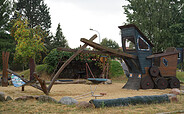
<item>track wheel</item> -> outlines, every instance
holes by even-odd
[[[154,87],[154,83],[150,76],[147,76],[141,79],[141,88],[144,89],[153,89]]]
[[[171,88],[180,88],[180,81],[175,77],[171,77],[169,80],[169,84]]]
[[[156,82],[157,88],[160,89],[166,89],[168,86],[168,82],[165,78],[161,77],[160,77],[155,80]]]
[[[158,77],[160,71],[158,67],[156,66],[152,66],[151,68],[150,66],[149,72],[151,76],[155,78]]]

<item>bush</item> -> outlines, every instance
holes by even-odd
[[[43,61],[45,65],[46,63],[47,65],[47,73],[49,73],[50,74],[54,72],[54,69],[58,69],[56,67],[59,65],[60,67],[62,62],[63,63],[70,58],[73,54],[72,52],[58,51],[55,49],[53,49],[44,59]],[[82,54],[82,53],[78,55],[72,60],[74,61],[78,61],[90,63],[94,61],[96,62],[95,65],[100,68],[102,68],[102,64],[99,60],[100,55],[92,54]],[[59,62],[60,64],[58,64]]]
[[[176,77],[182,82],[184,82],[184,72],[176,72]]]
[[[115,77],[119,77],[124,75],[124,74],[121,64],[117,61],[112,60],[111,62],[110,60],[110,76],[111,78]]]
[[[57,49],[53,49],[44,59],[43,61],[45,65],[46,63],[47,65],[47,69],[46,67],[47,73],[51,74],[54,70],[58,64],[61,59],[62,59],[62,61],[66,60],[67,59],[71,56],[72,56],[72,53],[71,52],[57,51]]]

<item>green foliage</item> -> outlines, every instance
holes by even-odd
[[[12,30],[13,30],[11,34],[14,36],[16,43],[17,41],[16,48],[15,59],[20,59],[18,60],[24,62],[28,61],[29,58],[33,58],[34,59],[37,53],[45,51],[46,49],[42,40],[43,40],[44,34],[43,36],[42,31],[39,26],[38,26],[34,28],[30,28],[28,25],[28,24],[27,20],[18,18],[14,25],[13,26]]]
[[[40,64],[42,65],[37,65],[35,71],[37,72],[35,73],[42,74],[43,74],[47,72],[46,70],[47,70],[48,65],[44,64]],[[20,73],[20,75],[24,75],[24,78],[29,79],[30,73],[30,69],[26,70],[24,70],[24,71]]]
[[[17,12],[18,10],[19,12],[23,17],[28,19],[29,20],[29,24],[31,28],[33,28],[39,25],[40,25],[41,29],[47,31],[51,26],[51,18],[49,13],[49,9],[47,5],[47,4],[44,3],[44,0],[18,0],[16,4],[17,8]]]
[[[60,61],[65,61],[69,59],[73,54],[72,52],[58,51],[56,50],[58,49],[54,49],[44,58],[43,62],[48,65],[47,70],[47,71],[49,74],[52,73],[57,66]],[[99,59],[100,59],[100,55],[90,54],[80,54],[77,56],[72,60],[77,61],[87,61],[88,63],[93,61],[92,59],[96,60],[96,61],[95,65],[100,66],[98,67],[102,68],[102,64]]]
[[[180,81],[184,82],[184,72],[176,72],[176,76]]]
[[[142,1],[134,0],[126,0],[130,3],[128,5],[124,6],[125,13],[127,16],[127,22],[135,24],[151,41],[155,46],[153,51],[157,52],[162,51],[168,47],[178,47],[178,42],[179,43],[182,43],[182,45],[179,44],[181,47],[184,44],[181,36],[177,35],[177,34],[182,33],[183,35],[183,30],[182,32],[180,28],[184,26],[182,25],[177,26],[177,29],[175,28],[177,24],[183,22],[183,5],[184,1],[172,0],[173,1],[155,0],[140,0]]]
[[[10,21],[10,14],[11,16],[13,9],[12,11],[13,8],[11,6],[11,2],[7,0],[1,0],[0,3],[0,32],[6,33],[4,32],[7,31],[8,22]]]
[[[49,50],[50,48],[51,37],[49,35],[49,28],[51,28],[51,17],[49,13],[49,7],[44,2],[44,0],[18,0],[16,4],[17,8],[16,9],[19,13],[20,14],[21,14],[23,18],[26,18],[29,22],[29,26],[30,28],[34,28],[38,26],[39,25],[42,31],[43,30],[44,32],[44,41],[45,45]]]
[[[111,78],[115,77],[119,77],[124,75],[124,74],[121,64],[117,61],[112,60],[111,62],[110,60],[110,76]]]
[[[10,18],[12,14],[13,10],[13,8],[12,3],[8,0],[1,0],[0,3],[0,58],[2,58],[2,52],[2,51],[6,51],[10,52],[9,63],[9,65],[10,67],[13,62],[13,54],[15,50],[15,42],[13,38],[14,37],[11,37],[8,31],[9,31],[8,28],[8,23],[10,22]],[[0,69],[2,69],[2,59],[0,61]]]
[[[56,50],[58,49],[53,49],[44,59],[43,61],[45,65],[46,63],[48,66],[48,70],[47,68],[48,73],[52,73],[56,67],[59,61],[61,60],[65,60],[69,58],[71,56],[72,56],[73,53],[69,52],[59,51]]]
[[[114,41],[110,39],[109,40],[106,38],[102,39],[102,42],[100,43],[103,47],[104,46],[115,49],[119,49],[119,47],[118,43],[117,43]]]
[[[62,30],[60,26],[60,24],[59,22],[56,32],[56,34],[52,42],[52,46],[53,48],[62,47],[69,48],[67,41],[64,36]]]
[[[12,38],[9,34],[1,32],[0,33],[0,58],[2,58],[2,54],[3,51],[7,51],[10,52],[9,63],[10,68],[13,62],[13,57],[15,50],[15,46],[16,44],[14,38],[13,40],[13,36]],[[2,59],[0,61],[0,69],[2,69]]]

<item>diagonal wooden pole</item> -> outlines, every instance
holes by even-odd
[[[52,79],[52,80],[49,85],[48,87],[48,91],[49,93],[54,83],[60,74],[64,69],[77,55],[83,51],[83,49],[84,49],[89,45],[85,44],[83,46],[79,48],[79,50],[70,57],[60,68]],[[93,41],[97,36],[96,34],[92,36],[89,40],[89,41]]]
[[[48,93],[46,85],[45,80],[40,79],[36,73],[35,71],[33,74],[33,75],[36,79],[36,81],[37,79],[40,84],[43,91],[47,96],[48,94]]]
[[[9,69],[7,69],[8,72],[14,74],[22,80],[27,83],[29,81],[23,78],[23,77]],[[31,84],[31,86],[42,91],[44,90],[39,86],[35,84]]]

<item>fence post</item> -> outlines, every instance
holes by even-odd
[[[25,86],[23,84],[22,89],[23,92],[25,87]],[[24,75],[21,76],[24,78]]]

